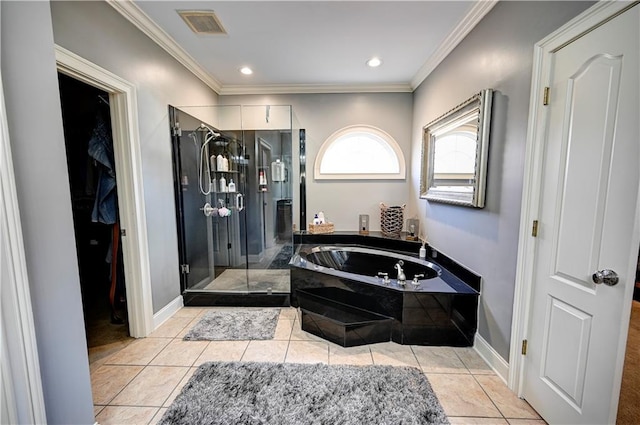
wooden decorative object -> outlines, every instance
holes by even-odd
[[[323,234],[330,233],[334,232],[334,224],[332,223],[316,224],[309,223],[308,226],[308,232],[311,234]]]

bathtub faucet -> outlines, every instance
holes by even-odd
[[[378,272],[377,276],[383,280],[383,283],[388,284],[390,283],[390,280],[388,276],[388,273],[382,272]]]
[[[398,272],[397,275],[397,280],[400,284],[404,285],[405,281],[406,281],[406,277],[402,268],[404,264],[403,260],[399,260],[395,265],[394,268],[396,268]]]

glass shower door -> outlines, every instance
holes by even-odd
[[[242,159],[244,154],[244,144],[232,134],[224,133],[189,114],[176,108],[171,108],[174,169],[174,182],[177,218],[182,291],[247,292],[246,264],[244,236],[245,218],[242,188],[246,165]]]
[[[242,304],[237,302],[239,295],[251,296],[252,303],[271,305],[267,298],[272,298],[279,305],[285,304],[290,291],[288,263],[292,254],[292,215],[291,148],[290,107],[259,107],[256,111],[244,107],[219,106],[215,107],[191,107],[171,108],[175,193],[183,295],[186,302],[197,297],[199,304],[206,304],[205,300],[213,300],[222,304]],[[273,112],[271,124],[258,128],[258,124],[250,122],[255,111],[263,116],[270,108]]]
[[[213,142],[209,151],[211,163],[215,160],[215,166],[211,164],[212,204],[214,209],[213,220],[213,233],[212,237],[214,258],[216,269],[215,279],[208,288],[215,291],[233,293],[244,293],[248,292],[246,272],[246,220],[245,197],[246,164],[244,143],[242,142],[241,135],[235,132],[226,132],[224,136]]]
[[[288,264],[293,252],[292,213],[292,147],[291,106],[260,105],[259,106],[242,106],[242,114],[246,148],[252,152],[252,159],[248,173],[248,182],[247,191],[251,208],[247,211],[248,253],[248,286],[250,292],[271,294],[290,293],[290,276]]]
[[[199,160],[201,144],[193,130],[182,132],[175,130],[173,139],[174,161],[174,173],[177,179],[175,186],[176,193],[178,224],[179,229],[178,238],[180,257],[180,270],[183,289],[204,289],[215,277],[215,264],[212,260],[212,240],[213,226],[212,219],[205,214],[205,205],[210,205],[211,196],[204,194],[199,181]]]

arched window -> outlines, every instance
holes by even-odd
[[[404,179],[406,174],[404,157],[398,144],[389,134],[375,127],[359,125],[344,128],[331,135],[324,143],[319,151],[315,162],[314,173],[315,179]]]

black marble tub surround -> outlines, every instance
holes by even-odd
[[[294,232],[294,243],[296,246],[307,245],[331,245],[335,244],[344,245],[354,245],[381,249],[395,252],[399,252],[413,257],[418,258],[419,254],[419,250],[422,245],[421,241],[410,241],[405,239],[407,233],[403,233],[398,237],[389,237],[384,235],[378,231],[372,231],[367,235],[360,234],[356,231],[338,231],[328,234],[313,234],[303,231],[301,232]],[[476,290],[480,292],[481,277],[438,250],[427,243],[425,246],[427,254],[426,260],[438,265],[445,269]]]
[[[347,347],[389,341],[391,337],[393,319],[382,314],[375,313],[375,309],[371,309],[365,303],[365,308],[359,308],[354,305],[362,305],[362,300],[359,295],[353,292],[344,291],[338,288],[311,288],[297,290],[297,300],[300,307],[300,317],[302,329],[342,346]],[[343,302],[352,295],[360,299]]]
[[[300,246],[291,263],[291,305],[301,308],[303,326],[306,330],[344,346],[383,341],[390,325],[383,318],[391,318],[389,339],[402,344],[465,346],[471,346],[477,327],[477,318],[480,278],[470,280],[471,286],[437,262],[423,260],[403,254],[391,254],[387,251],[324,245],[306,244]],[[393,268],[399,259],[403,259],[407,282],[399,282]],[[426,269],[436,272],[419,279],[419,286],[412,285],[413,273],[418,274]],[[385,280],[376,276],[381,271],[388,272],[390,279]],[[365,320],[368,313],[378,315],[369,320]],[[379,256],[370,255],[378,251]],[[331,238],[324,238],[327,243]]]
[[[359,234],[358,232],[344,231],[337,231],[327,234],[313,234],[306,232],[294,232],[294,244],[301,245],[343,244],[348,245],[359,245],[401,252],[418,255],[422,243],[418,241],[410,241],[405,239],[406,235],[404,232],[398,237],[390,237],[384,236],[380,231],[372,231],[367,235]]]

